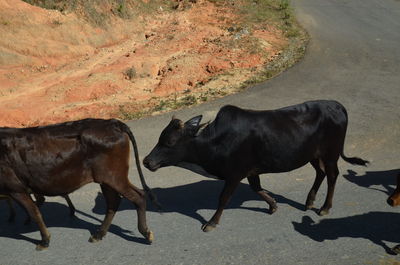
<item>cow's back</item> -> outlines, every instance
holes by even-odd
[[[98,169],[98,165],[110,157],[119,158],[115,153],[108,155],[117,146],[126,157],[126,148],[129,153],[129,142],[126,134],[122,133],[119,120],[86,119],[81,121],[68,122],[47,126],[43,126],[19,129],[13,128],[0,128],[0,164],[1,170],[8,172],[8,178],[0,177],[0,191],[14,190],[17,184],[37,193],[47,195],[53,195],[66,194],[93,180],[93,169]]]
[[[267,110],[263,111],[247,110],[228,105],[221,108],[216,118],[208,127],[203,130],[202,135],[209,140],[214,150],[218,150],[217,156],[212,158],[218,161],[226,161],[227,165],[237,165],[241,168],[249,167],[257,167],[260,171],[277,172],[289,171],[302,166],[314,158],[322,155],[332,149],[342,149],[347,125],[347,113],[343,106],[335,101],[318,100],[320,101],[311,101],[275,110]]]

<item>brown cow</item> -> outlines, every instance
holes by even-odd
[[[391,206],[393,207],[398,206],[400,205],[400,172],[397,176],[397,184],[396,188],[392,194],[391,194],[387,200],[387,203]],[[399,244],[392,248],[392,251],[396,254],[400,254],[400,244]]]
[[[46,196],[64,196],[91,182],[99,183],[105,198],[107,209],[105,217],[98,231],[91,236],[90,241],[94,242],[102,239],[108,230],[120,202],[120,194],[136,205],[138,217],[138,229],[150,244],[153,239],[153,234],[148,228],[146,222],[146,193],[132,184],[128,178],[130,150],[129,141],[132,143],[137,167],[143,188],[150,196],[152,200],[157,202],[150,189],[146,184],[141,170],[137,147],[133,134],[127,125],[118,120],[86,119],[47,126],[24,128],[0,128],[0,193],[10,196],[24,207],[34,221],[38,224],[41,235],[41,240],[37,247],[37,251],[49,247],[50,235],[44,223],[38,208],[29,194],[34,193]]]
[[[11,222],[13,222],[15,218],[15,214],[16,216],[15,210],[13,206],[11,197],[10,197],[6,195],[1,195],[0,193],[0,200],[6,200],[9,206],[9,217],[8,221]],[[75,212],[75,208],[73,204],[68,195],[64,195],[66,196],[63,196],[67,203],[69,207],[70,211],[70,216],[74,216]],[[43,195],[35,194],[33,194],[36,200],[36,203],[39,208],[43,203],[44,203],[45,199]],[[25,224],[26,224],[30,223],[30,219],[29,214],[26,220],[25,219]]]

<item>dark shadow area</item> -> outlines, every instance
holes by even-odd
[[[200,210],[204,209],[217,210],[219,195],[224,185],[224,181],[210,180],[204,180],[199,182],[174,187],[166,188],[157,188],[153,189],[163,207],[162,212],[176,212],[195,219],[202,223],[206,222],[205,218],[211,218],[211,216],[204,217],[197,213]],[[263,201],[259,195],[252,191],[250,187],[247,183],[240,183],[226,209],[237,209],[237,208],[268,213],[268,204]],[[279,204],[287,204],[299,210],[304,211],[304,204],[288,199],[283,196],[268,192],[277,202],[279,211]],[[104,198],[100,192],[95,200],[95,207],[91,210],[97,214],[105,214],[105,203]],[[255,200],[264,202],[263,208],[255,207],[246,207],[242,206],[244,201]],[[130,201],[123,199],[118,210],[134,209],[134,205]],[[158,211],[151,202],[148,202],[148,211]],[[304,201],[307,194],[305,190]]]
[[[334,240],[342,237],[361,238],[367,239],[374,243],[384,248],[387,253],[394,254],[388,246],[383,241],[393,242],[397,245],[400,241],[399,233],[400,229],[400,214],[387,212],[370,212],[364,214],[341,218],[329,219],[322,219],[319,223],[315,223],[310,216],[304,216],[301,223],[292,222],[294,229],[303,235],[308,237],[315,241],[322,242],[325,240]]]
[[[98,218],[78,210],[76,210],[76,216],[70,216],[68,206],[55,202],[45,202],[40,208],[45,223],[48,228],[55,227],[60,227],[81,229],[89,231],[88,238],[89,240],[90,235],[96,231],[102,221],[103,217]],[[34,239],[22,234],[33,232],[39,232],[37,224],[33,221],[29,222],[31,224],[23,225],[27,215],[25,210],[15,204],[16,218],[14,222],[8,222],[8,204],[0,202],[0,237],[5,237],[20,240],[25,240],[36,244],[39,242],[40,236],[34,236],[38,239]],[[125,239],[133,242],[147,244],[145,239],[137,232],[141,236],[137,237],[131,234],[137,231],[126,230],[116,225],[111,224],[108,233],[112,233]],[[79,218],[79,214],[85,216],[93,220],[94,223],[89,222]],[[134,223],[132,223],[132,228],[134,229],[138,226]],[[102,239],[107,241],[107,238]]]
[[[365,175],[357,175],[357,172],[348,169],[348,173],[342,176],[349,181],[362,187],[380,191],[386,193],[384,194],[390,195],[394,190],[396,183],[396,176],[400,171],[400,169],[392,169],[394,170],[378,171],[367,171]],[[382,186],[383,189],[378,188],[373,186]]]

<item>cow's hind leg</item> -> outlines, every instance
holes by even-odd
[[[90,237],[89,241],[92,242],[96,242],[102,239],[106,234],[108,230],[114,216],[119,206],[121,198],[117,192],[108,186],[104,184],[101,184],[101,188],[106,202],[106,208],[107,208],[105,217],[99,229]]]
[[[150,245],[154,239],[153,232],[148,229],[146,219],[146,199],[145,192],[136,187],[128,181],[125,185],[118,185],[115,189],[124,197],[132,202],[136,206],[138,218],[138,229],[141,234],[146,238]]]
[[[14,199],[25,208],[29,215],[38,225],[41,235],[42,238],[38,245],[37,244],[36,250],[42,250],[48,248],[50,239],[50,234],[47,229],[42,218],[42,216],[37,206],[33,201],[30,195],[25,193],[12,193],[11,196]]]
[[[259,175],[254,175],[247,178],[251,188],[255,192],[259,195],[268,203],[269,207],[270,214],[273,214],[277,209],[277,205],[275,200],[269,195],[268,194],[266,190],[262,189],[260,182],[260,180]]]
[[[339,171],[337,165],[337,161],[333,162],[331,162],[325,163],[324,161],[325,170],[327,177],[328,189],[326,199],[324,204],[320,210],[318,214],[322,216],[328,214],[330,209],[332,206],[332,201],[335,187],[337,178]]]
[[[307,210],[312,209],[316,196],[321,184],[323,181],[326,175],[323,169],[321,168],[319,159],[315,159],[310,162],[316,171],[316,175],[314,183],[308,194],[305,206],[305,210]]]
[[[225,184],[223,189],[220,195],[219,202],[219,204],[217,210],[210,220],[205,224],[201,227],[204,232],[208,232],[214,229],[219,222],[220,218],[225,207],[229,201],[234,191],[237,187],[240,182],[240,178],[239,180],[227,181],[225,181]]]

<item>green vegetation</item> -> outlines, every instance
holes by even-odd
[[[159,113],[167,111],[174,110],[194,105],[194,104],[203,103],[211,99],[218,97],[224,96],[228,93],[223,89],[209,89],[200,93],[196,93],[178,96],[176,95],[172,95],[161,100],[158,98],[153,97],[150,101],[149,107],[143,108],[140,106],[135,106],[134,104],[129,106],[119,106],[119,118],[125,120],[138,119],[152,114]]]

